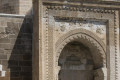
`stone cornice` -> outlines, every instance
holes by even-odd
[[[90,2],[92,3],[86,2],[71,2],[63,1],[65,2],[57,1],[53,1],[45,0],[47,1],[43,1],[43,3],[48,4],[52,4],[57,5],[55,4],[60,5],[68,5],[73,6],[86,7],[94,7],[101,8],[114,9],[120,9],[120,5],[119,7],[120,3],[120,2]]]
[[[103,22],[107,22],[109,20],[105,19],[107,20],[103,19],[99,19],[91,18],[84,18],[72,17],[66,17],[58,16],[54,16],[55,20],[60,21],[68,22],[77,21],[83,21],[90,20],[96,22],[102,21]]]
[[[12,14],[8,14],[0,13],[0,17],[10,17],[21,18],[25,18],[27,16],[23,15]]]

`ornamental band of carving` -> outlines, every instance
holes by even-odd
[[[45,14],[43,15],[45,20],[45,51],[46,49],[44,56],[46,62],[45,67],[45,72],[44,72],[46,75],[45,79],[48,80],[48,79],[53,80],[53,78],[54,76],[56,80],[58,76],[57,76],[60,69],[58,65],[58,60],[61,52],[66,45],[70,42],[76,40],[81,40],[81,39],[85,40],[91,44],[97,49],[98,53],[98,56],[100,53],[100,56],[103,61],[102,60],[103,67],[104,69],[99,70],[97,71],[105,70],[105,72],[100,72],[105,74],[104,78],[106,76],[111,76],[107,74],[107,71],[109,74],[109,68],[106,67],[108,66],[112,66],[109,64],[114,63],[114,57],[112,62],[108,63],[106,62],[110,59],[105,56],[107,56],[109,51],[108,52],[107,43],[103,42],[99,37],[90,31],[89,30],[81,29],[76,30],[78,29],[71,30],[67,32],[65,30],[65,26],[60,26],[61,33],[59,31],[53,28],[57,28],[56,27],[55,23],[58,21],[55,20],[60,20],[66,23],[66,21],[63,21],[67,19],[72,21],[79,20],[83,21],[88,19],[92,21],[104,22],[106,26],[106,28],[111,27],[111,29],[106,31],[106,33],[113,29],[112,27],[117,24],[116,21],[116,17],[114,21],[113,17],[115,12],[114,10],[110,10],[99,8],[100,9],[94,8],[88,8],[90,9],[86,8],[88,7],[84,8],[70,7],[58,6],[46,4],[44,4],[45,11],[44,12]],[[62,11],[62,10],[66,11],[71,11],[76,12],[74,11],[83,12],[91,12],[99,14],[104,14],[109,15],[112,17],[110,18],[105,17],[105,15],[101,15],[101,17],[92,18],[90,17],[87,18],[83,16],[82,18],[81,16],[78,18],[79,17],[59,16],[56,14],[57,12],[52,15],[51,16],[52,12],[51,14],[52,10],[53,12],[57,10],[58,11]],[[116,60],[115,67],[116,68],[115,70],[116,80],[118,79],[117,77],[118,73],[117,64],[118,62],[116,48],[117,50],[117,47],[115,47],[115,57],[116,55],[115,62]],[[115,40],[114,38],[115,46],[116,46],[116,40],[118,40],[116,31],[118,29],[115,29],[113,34],[115,35]],[[57,33],[59,32],[60,36],[61,37],[56,38],[56,32]],[[101,30],[99,29],[97,29],[96,32],[100,34],[101,34]],[[54,67],[56,71],[57,69],[57,73],[55,75],[53,72]],[[110,56],[113,55],[111,54],[114,50],[111,49],[112,52],[110,53]],[[105,41],[107,41],[108,35],[106,34],[107,36]],[[53,23],[51,26],[51,22],[49,21],[53,21]],[[113,44],[113,41],[109,41],[112,43],[109,45]],[[52,44],[49,43],[52,41]],[[115,66],[111,67],[113,69],[114,67]],[[56,56],[52,58],[52,56]],[[107,78],[103,79],[106,80]],[[58,22],[59,23],[61,24],[62,23]],[[55,48],[55,50],[52,49]],[[48,40],[51,39],[50,41]],[[81,23],[80,25],[82,25]],[[54,32],[55,34],[53,34]],[[108,71],[106,70],[108,69]],[[101,75],[100,73],[99,75]],[[114,77],[113,75],[112,77]],[[96,80],[98,80],[97,78]],[[51,47],[53,48],[50,48]],[[53,50],[50,50],[51,49]],[[114,73],[114,70],[113,71]]]

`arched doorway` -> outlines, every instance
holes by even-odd
[[[60,69],[58,76],[59,74],[59,79],[57,80],[94,80],[94,70],[93,72],[94,68],[94,64],[92,56],[90,51],[88,47],[84,46],[82,43],[78,42],[71,42],[67,44],[62,51],[59,58],[59,66],[61,67],[61,71]]]
[[[56,76],[56,80],[107,80],[107,76],[106,61],[106,49],[103,42],[102,43],[101,39],[89,31],[87,30],[81,29],[77,29],[79,30],[74,30],[67,33],[67,34],[60,38],[56,44],[56,53],[57,53],[55,58]],[[72,53],[71,55],[71,51],[66,49],[66,47],[71,46],[73,45],[71,44],[75,44],[73,48],[77,47],[78,45],[78,49],[76,49],[76,51],[81,51],[77,53],[72,52],[73,54]],[[82,56],[80,58],[80,55],[84,55]],[[68,53],[64,52],[67,51],[68,51]],[[84,57],[84,56],[88,56],[88,57]],[[72,77],[74,76],[75,78]],[[70,49],[69,47],[68,49]],[[83,59],[85,58],[85,60]],[[90,64],[89,62],[90,60]],[[69,63],[69,67],[68,65]]]

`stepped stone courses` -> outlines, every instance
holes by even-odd
[[[0,66],[1,64],[0,71],[0,80],[32,80],[32,32],[33,24],[31,16],[32,12],[32,0],[0,0]],[[29,14],[29,17],[26,17],[26,15],[28,16]]]
[[[2,67],[0,73],[2,73],[0,77],[0,80],[32,80],[32,19],[30,18],[25,18],[25,16],[17,16],[17,17],[13,15],[5,15],[7,16],[3,15],[4,16],[0,15],[0,28],[4,30],[0,32],[0,63]],[[4,72],[5,70],[5,74],[4,76]]]

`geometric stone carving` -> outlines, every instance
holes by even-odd
[[[102,39],[105,44],[106,44],[106,26],[104,22],[90,21],[91,20],[84,21],[80,21],[75,18],[74,18],[73,22],[71,19],[70,21],[68,17],[68,21],[66,20],[62,20],[60,17],[60,21],[57,17],[57,21],[55,23],[56,33],[61,33],[62,34],[66,33],[71,30],[76,29],[82,29],[80,28],[88,30],[92,32],[97,35],[97,36],[101,38],[101,41]]]
[[[106,67],[106,60],[105,55],[106,57],[106,52],[105,52],[103,47],[105,46],[103,44],[101,47],[101,44],[93,43],[97,41],[92,41],[93,39],[92,40],[93,37],[91,32],[90,36],[91,34],[91,37],[87,37],[90,35],[86,33],[90,31],[83,29],[78,29],[78,31],[76,30],[74,30],[69,33],[67,34],[69,35],[65,35],[59,39],[62,41],[59,41],[58,39],[58,43],[56,45],[56,51],[57,51],[56,59],[58,59],[55,61],[56,63],[56,68],[58,64],[58,60],[59,57],[57,57],[58,56],[60,56],[61,52],[67,43],[68,44],[70,42],[74,41],[78,41],[79,43],[79,41],[87,46],[91,49],[95,47],[90,47],[89,45],[91,44],[85,44],[87,43],[83,40],[87,40],[86,41],[88,40],[88,43],[94,42],[92,43],[96,48],[97,49],[99,50],[97,52],[95,51],[90,50],[92,51],[90,52],[93,52],[92,56],[98,57],[97,58],[98,60],[101,55],[101,60],[102,60],[104,61],[100,61],[102,62],[102,65],[100,62],[95,62],[93,63],[100,63],[100,64],[95,64],[97,65],[96,68],[99,66],[102,67]],[[98,56],[94,56],[97,54],[95,53],[99,53],[96,55],[100,55]],[[104,78],[103,75],[102,77]],[[99,39],[98,37],[97,39]],[[56,75],[58,75],[57,73]],[[71,33],[73,34],[70,34]],[[106,74],[106,71],[105,72]]]
[[[118,64],[119,60],[117,56],[119,51],[119,45],[115,45],[118,43],[119,37],[119,31],[115,32],[119,24],[115,24],[119,22],[118,18],[119,18],[118,14],[115,9],[111,8],[111,10],[109,4],[105,6],[103,4],[99,4],[93,5],[90,3],[81,3],[66,2],[56,1],[51,2],[43,1],[43,4],[39,5],[40,9],[40,11],[44,14],[39,13],[40,15],[40,23],[38,28],[40,31],[39,30],[40,47],[39,51],[42,55],[41,59],[42,67],[40,67],[42,79],[40,80],[58,80],[59,75],[58,77],[59,72],[62,68],[58,64],[60,56],[65,46],[71,42],[75,41],[79,42],[88,47],[93,57],[94,65],[95,67],[94,72],[95,80],[118,80]],[[84,60],[79,62],[83,63],[87,62]],[[78,69],[80,69],[76,66],[73,66]],[[71,55],[68,56],[71,57]]]

